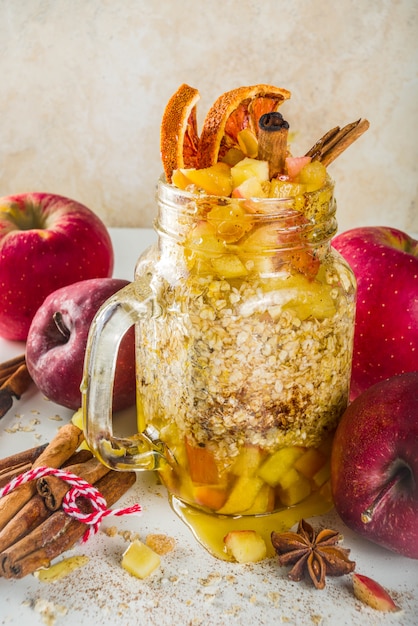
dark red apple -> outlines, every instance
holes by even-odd
[[[84,360],[89,329],[94,316],[102,304],[116,292],[128,284],[126,280],[110,278],[99,278],[82,281],[60,288],[49,295],[35,314],[29,330],[26,347],[26,360],[29,373],[39,389],[46,397],[60,405],[76,410],[81,406],[81,398],[80,385],[82,380]],[[113,397],[113,410],[118,411],[135,403],[135,364],[134,331],[133,326],[122,340],[118,355]]]
[[[34,314],[49,293],[65,285],[87,279],[112,276],[114,257],[112,243],[106,227],[95,213],[80,203],[61,196],[44,193],[25,193],[0,198],[0,336],[10,340],[25,340]]]
[[[399,375],[375,384],[348,406],[340,421],[334,438],[331,459],[331,485],[336,510],[348,527],[372,541],[393,551],[412,558],[418,558],[418,371]]]
[[[362,227],[346,231],[334,238],[332,244],[350,264],[356,277],[358,286],[356,318],[351,386],[351,400],[376,382],[398,374],[418,369],[418,241],[401,231],[390,227]]]

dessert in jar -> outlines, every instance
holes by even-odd
[[[287,123],[277,109],[291,95],[288,91],[266,85],[240,88],[222,95],[210,109],[199,136],[196,121],[197,90],[183,84],[169,101],[162,119],[161,146],[164,174],[157,186],[157,242],[138,259],[133,284],[115,296],[93,324],[87,354],[83,401],[88,442],[102,461],[117,469],[157,469],[167,488],[172,506],[209,550],[224,559],[222,537],[232,528],[255,528],[269,541],[271,531],[288,528],[300,519],[331,509],[329,457],[333,433],[348,401],[354,326],[356,284],[351,268],[329,244],[337,228],[333,182],[326,167],[369,126],[365,119],[327,133],[302,157],[291,157]],[[136,329],[138,436],[120,439],[113,437],[106,390],[113,375],[105,352],[113,350],[117,339],[134,321]]]

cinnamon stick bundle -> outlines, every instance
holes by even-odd
[[[61,467],[66,460],[71,457],[75,451],[82,442],[84,438],[83,431],[71,423],[61,427],[57,434],[54,438],[36,459],[33,464],[33,467],[47,466],[55,468]],[[0,499],[0,532],[6,525],[16,514],[31,498],[36,491],[36,485],[32,482],[22,485],[7,495]]]
[[[41,567],[48,566],[53,559],[72,547],[83,535],[86,529],[86,525],[59,510],[46,519],[42,524],[22,539],[11,546],[0,554],[0,574],[7,578],[21,578]],[[133,485],[136,479],[135,472],[119,472],[111,470],[94,485],[105,498],[109,507],[119,500],[122,495]]]
[[[5,526],[0,532],[0,552],[4,550],[42,523],[51,513],[51,509],[47,505],[46,497],[37,493],[30,498],[30,499]],[[88,450],[80,450],[71,456],[69,460],[62,465],[70,471],[75,470],[92,459],[92,453]],[[35,449],[32,449],[15,456],[18,458],[29,458]],[[46,448],[47,444],[39,447],[41,450]],[[62,485],[67,484],[59,479]],[[13,463],[14,456],[10,457]],[[29,464],[29,469],[33,466]]]
[[[9,482],[15,477],[31,468],[32,464],[43,451],[46,448],[47,444],[43,444],[43,445],[32,448],[4,458],[0,460],[0,488],[4,487]]]
[[[71,489],[71,485],[60,478],[52,475],[39,478],[36,483],[37,492],[44,500],[46,508],[50,511],[56,511],[61,507],[63,498],[67,492]],[[111,470],[95,458],[91,458],[89,461],[72,465],[66,466],[66,470],[74,474],[92,484],[96,482]]]

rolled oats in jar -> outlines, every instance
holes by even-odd
[[[328,178],[323,188],[291,198],[248,199],[191,194],[160,181],[158,189],[159,212],[156,227],[159,235],[158,244],[141,257],[136,268],[137,279],[147,275],[155,312],[137,324],[137,361],[142,365],[138,373],[139,431],[151,427],[157,442],[164,446],[167,462],[161,466],[160,474],[170,493],[185,502],[211,512],[228,515],[264,514],[297,504],[328,489],[330,447],[334,430],[348,402],[355,310],[355,282],[351,269],[329,244],[336,228],[333,182]]]

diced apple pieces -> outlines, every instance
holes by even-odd
[[[314,484],[318,487],[322,486],[327,480],[329,480],[331,473],[330,465],[330,461],[328,460],[319,471],[314,474],[313,479]]]
[[[314,475],[318,472],[325,463],[326,462],[326,458],[320,451],[315,448],[308,448],[304,454],[296,460],[294,466],[296,470],[297,470],[306,477],[312,479]]]
[[[321,188],[325,184],[327,177],[327,172],[325,166],[318,160],[308,162],[302,169],[301,169],[297,177],[297,181],[307,186],[307,191],[309,192],[317,190]]]
[[[259,515],[271,512],[274,510],[275,504],[275,493],[274,489],[265,483],[263,485],[257,494],[253,503],[250,508],[245,511],[245,515]]]
[[[226,254],[218,257],[214,257],[211,261],[213,267],[217,276],[221,278],[236,278],[244,276],[248,274],[248,271],[245,266],[237,255],[233,254]]]
[[[287,506],[292,506],[300,502],[310,495],[311,491],[311,483],[306,477],[300,474],[292,467],[282,478],[277,487],[277,492],[282,503]]]
[[[226,515],[244,513],[252,506],[258,493],[263,485],[263,480],[258,477],[239,476],[236,481],[225,504],[216,512]]]
[[[193,446],[186,438],[185,442],[189,473],[192,482],[210,485],[220,484],[220,479],[218,469],[212,452],[206,447]]]
[[[258,446],[253,445],[249,445],[242,448],[231,469],[232,473],[237,476],[245,475],[248,476],[253,476],[256,472],[263,458],[261,450]]]
[[[233,201],[225,205],[218,205],[212,208],[207,215],[207,220],[211,225],[215,227],[217,234],[221,240],[227,243],[233,243],[239,240],[246,232],[250,231],[253,225],[251,220],[242,206],[237,201]]]
[[[269,165],[267,161],[263,161],[256,159],[246,157],[231,168],[232,185],[233,189],[238,187],[246,180],[254,177],[260,182],[269,181]]]
[[[369,577],[356,573],[353,576],[353,589],[355,597],[369,606],[377,610],[387,612],[392,612],[400,610],[386,590],[378,583]]]
[[[261,466],[258,472],[258,476],[262,478],[262,480],[274,488],[280,482],[299,457],[304,453],[305,449],[298,446],[288,447],[282,448],[269,457]]]
[[[265,558],[267,553],[266,545],[263,538],[254,530],[235,530],[228,533],[224,538],[224,542],[228,553],[239,563],[257,562]]]
[[[260,181],[255,177],[251,177],[246,179],[239,185],[233,189],[232,193],[232,197],[249,199],[254,198],[266,197],[263,187]]]
[[[135,540],[127,548],[123,555],[121,564],[129,573],[138,578],[143,579],[149,576],[160,564],[160,556],[150,548],[139,540]]]
[[[199,485],[194,487],[193,494],[195,502],[214,511],[218,511],[225,503],[228,496],[228,492],[225,486],[213,485]]]
[[[223,196],[228,196],[232,193],[232,188],[231,168],[225,163],[219,162],[207,168],[199,169],[192,168],[176,170],[173,174],[173,183],[182,189],[186,189],[189,185],[193,185],[210,195]]]

